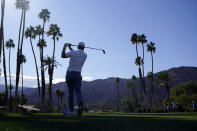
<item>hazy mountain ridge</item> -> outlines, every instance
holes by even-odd
[[[82,84],[82,92],[84,100],[86,104],[92,104],[111,103],[117,103],[116,92],[115,78],[111,77],[110,78],[104,79],[100,79],[89,82],[83,81]],[[193,80],[197,80],[197,67],[191,67],[181,66],[183,67],[173,68],[169,69],[168,71],[173,73],[178,76],[179,79],[175,81],[170,82],[170,87],[174,87],[172,86],[179,84],[177,83]],[[60,83],[54,84],[52,87],[53,100],[53,104],[57,105],[57,97],[55,93],[55,92],[57,88],[65,91],[65,96],[63,100],[63,103],[67,103],[68,92],[66,84],[63,82]],[[28,98],[29,99],[28,104],[32,104],[37,102],[38,96],[38,89],[36,88],[25,88],[24,91]],[[129,79],[121,79],[119,84],[121,97],[128,95],[128,90],[125,85],[128,80]],[[165,88],[161,87],[155,87],[155,95],[156,99],[158,97],[162,98],[166,97],[166,92]],[[148,81],[146,78],[146,82],[147,92],[149,95],[149,90]],[[5,90],[5,88],[2,88],[2,85],[0,91]],[[157,72],[154,76],[156,80],[156,78]],[[139,79],[138,81],[138,88],[139,86]]]

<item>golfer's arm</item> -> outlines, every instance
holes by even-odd
[[[66,47],[63,47],[62,53],[61,56],[63,58],[68,58],[66,55]]]

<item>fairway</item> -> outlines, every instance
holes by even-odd
[[[2,131],[6,130],[7,131],[51,131],[75,130],[85,131],[89,130],[94,131],[109,131],[113,130],[130,131],[145,131],[149,130],[154,131],[184,131],[195,130],[197,122],[197,113],[173,113],[153,114],[149,114],[127,113],[129,114],[123,113],[87,113],[80,117],[76,116],[68,116],[64,117],[60,114],[55,113],[53,114],[0,114],[0,130]]]

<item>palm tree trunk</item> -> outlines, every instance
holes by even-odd
[[[44,103],[45,99],[45,78],[44,69],[43,56],[43,46],[41,49],[41,73],[42,87],[42,109],[43,107],[42,111],[45,111],[44,104],[45,106],[45,101]]]
[[[60,98],[61,96],[61,107],[62,105],[62,100],[63,96],[61,94]]]
[[[138,59],[138,53],[137,42],[136,44],[136,49],[137,57]]]
[[[169,86],[170,85],[166,84],[167,96],[168,94],[167,98],[168,96],[168,102],[170,102],[170,100],[169,96],[170,92]]]
[[[59,93],[58,95],[58,108],[59,106]]]
[[[154,98],[154,93],[153,95],[154,91],[154,84],[153,86],[154,80],[154,76],[153,72],[154,74],[153,69],[153,65],[154,67],[153,62],[153,55],[151,51],[152,63],[152,81],[151,86],[152,90],[151,88],[152,99],[151,97],[152,101],[152,105],[153,104]]]
[[[50,77],[49,82],[49,106],[52,106],[52,84],[53,76],[54,66],[55,52],[55,47],[56,43],[55,42],[55,38],[53,38],[54,42],[53,53],[52,59],[53,61],[52,65],[49,76]]]
[[[10,61],[11,52],[11,48],[10,46],[9,53],[9,83],[10,81],[9,89],[9,97],[10,95],[9,104],[9,111],[11,111],[11,85],[12,87],[11,80],[11,74]]]
[[[23,20],[24,15],[24,11],[22,9],[20,24],[19,31],[18,44],[17,53],[17,57],[16,72],[16,85],[15,89],[16,87],[15,92],[14,106],[13,109],[15,113],[16,111],[17,102],[18,96],[18,86],[19,82],[20,68],[19,55],[20,57],[20,46],[21,32]]]
[[[23,104],[23,64],[21,64],[21,68],[22,80],[22,85],[21,98],[21,112],[22,110],[23,106],[22,108]]]
[[[142,42],[143,48],[143,57],[142,70],[143,73],[142,76],[143,85],[144,95],[146,94],[146,87],[145,82],[144,69],[144,44]]]
[[[117,93],[118,103],[118,109],[120,112],[120,100],[119,87],[117,82],[116,84]]]
[[[139,73],[140,84],[141,90],[140,89],[141,93],[141,101],[144,101],[144,97],[143,92],[144,91],[143,88],[143,82],[142,77],[141,68],[139,64],[139,71],[138,69]]]
[[[0,64],[1,62],[1,55],[3,40],[3,32],[4,28],[3,30],[4,26],[4,18],[5,4],[5,0],[1,0],[1,22],[0,35]]]
[[[43,46],[41,49],[41,75],[42,89],[42,112],[46,110],[45,109],[44,107],[45,107],[44,105],[45,101],[44,103],[45,95],[45,74],[44,69],[43,56],[44,52],[43,51]],[[43,21],[43,29],[44,31],[45,24]],[[42,35],[42,39],[44,40],[44,32]]]
[[[6,105],[10,105],[8,103],[8,90],[7,77],[6,63],[5,50],[4,39],[4,35],[3,37],[3,63],[4,73],[5,87],[5,97]]]
[[[38,100],[40,107],[41,105],[40,101],[41,103],[40,98],[40,81],[38,69],[37,61],[34,50],[32,42],[32,38],[30,36],[30,42],[32,50],[33,55],[36,68],[37,79],[38,91],[38,98],[39,96]]]

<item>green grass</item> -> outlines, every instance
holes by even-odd
[[[80,117],[76,116],[68,116],[64,117],[60,114],[55,113],[53,114],[15,114],[10,113],[8,114],[0,114],[0,131],[27,131],[25,130],[32,131],[60,131],[69,130],[67,131],[73,130],[88,131],[86,130],[95,131],[114,131],[118,130],[123,131],[186,131],[195,130],[197,127],[197,113],[165,113],[161,114],[153,113],[140,113],[142,114],[134,113],[93,113],[87,114],[87,113]]]

